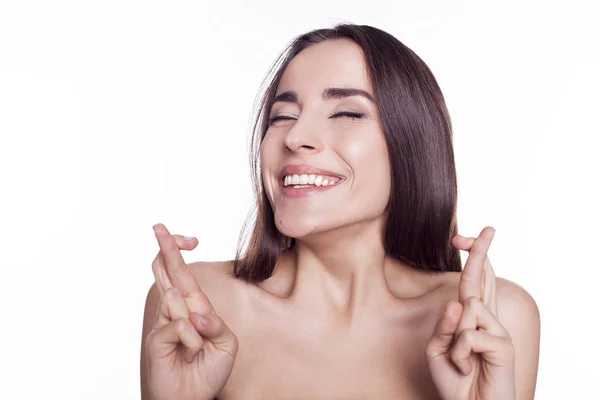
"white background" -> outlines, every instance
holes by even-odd
[[[144,301],[153,279],[150,263],[158,250],[151,226],[161,221],[174,233],[198,236],[199,248],[183,255],[187,261],[231,259],[251,200],[246,144],[255,98],[269,66],[295,35],[344,21],[372,25],[390,32],[413,50],[430,66],[446,97],[455,130],[455,148],[459,182],[459,233],[475,237],[486,224],[498,230],[489,254],[497,275],[520,284],[536,299],[542,318],[541,355],[536,399],[580,399],[595,397],[600,376],[598,336],[598,244],[599,100],[598,11],[593,1],[349,1],[255,2],[251,4],[208,1],[0,1],[0,242],[1,258],[0,399],[139,399],[139,356]]]

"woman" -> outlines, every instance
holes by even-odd
[[[456,212],[456,179],[450,121],[441,91],[429,69],[418,56],[392,36],[373,27],[344,24],[331,29],[315,30],[297,38],[282,56],[263,98],[255,126],[253,167],[257,186],[258,212],[247,251],[232,262],[185,264],[179,251],[195,249],[198,240],[170,234],[161,223],[154,227],[160,250],[152,266],[156,280],[147,297],[142,344],[142,399],[533,399],[539,351],[539,312],[529,293],[508,280],[496,279],[486,254],[495,231],[487,226],[476,239],[457,235]],[[470,252],[463,271],[458,250]]]

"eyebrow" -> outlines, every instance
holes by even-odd
[[[364,90],[353,88],[328,88],[323,91],[322,96],[321,96],[323,100],[340,99],[352,96],[361,96],[366,98],[372,102],[375,102],[373,97],[371,94]],[[296,92],[292,91],[287,91],[278,95],[273,99],[271,103],[271,107],[277,102],[298,103],[298,96]]]

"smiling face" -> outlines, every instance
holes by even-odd
[[[390,194],[391,177],[388,152],[384,135],[379,120],[376,106],[372,100],[373,94],[361,48],[350,39],[337,39],[322,42],[304,49],[288,65],[279,84],[269,116],[269,126],[262,142],[260,152],[262,176],[267,196],[273,209],[277,228],[283,235],[299,239],[351,225],[381,223],[386,219],[384,213]]]

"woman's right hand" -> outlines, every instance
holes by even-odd
[[[180,248],[190,250],[195,248],[181,236],[171,235],[163,224],[156,224],[154,229],[160,248],[159,252],[152,265],[154,276],[161,295],[157,316],[152,330],[146,338],[145,347],[148,357],[149,389],[153,400],[191,400],[201,399],[212,400],[222,390],[230,376],[238,349],[238,340],[220,317],[216,315],[214,308],[202,290],[181,256]]]

